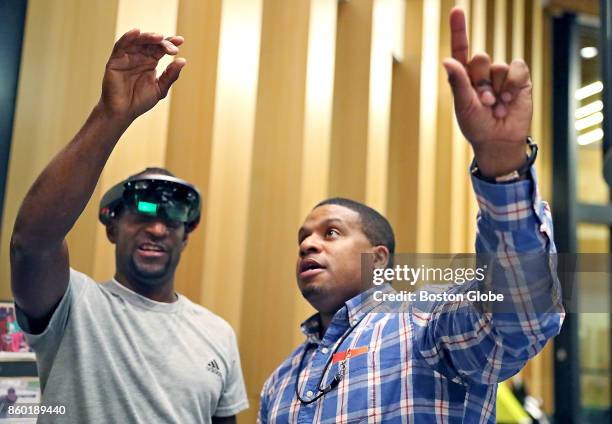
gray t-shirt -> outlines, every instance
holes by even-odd
[[[228,323],[205,308],[193,303],[180,294],[176,302],[164,303],[153,301],[134,292],[114,281],[98,284],[85,274],[71,270],[69,286],[44,332],[38,335],[28,334],[28,320],[18,311],[18,322],[36,353],[42,392],[42,405],[65,405],[65,415],[40,415],[38,423],[211,423],[211,416],[232,416],[248,406],[235,335]]]

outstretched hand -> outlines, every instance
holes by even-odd
[[[532,87],[528,67],[522,59],[514,59],[510,65],[503,63],[491,63],[490,57],[485,53],[475,54],[469,61],[469,48],[464,11],[460,8],[456,7],[451,10],[450,17],[452,57],[444,60],[443,64],[448,74],[454,98],[455,110],[459,125],[464,135],[471,143],[480,172],[487,177],[494,177],[507,174],[521,167],[526,162],[525,141],[528,135],[532,116]]]
[[[166,55],[174,55],[178,54],[178,48],[183,42],[183,38],[179,36],[164,38],[162,34],[150,33],[142,33],[137,29],[132,29],[123,35],[115,44],[104,74],[100,104],[106,113],[114,117],[130,122],[153,107],[160,100],[166,96],[171,86],[178,78],[182,68],[186,63],[185,59],[179,58],[170,63],[158,78],[156,74],[156,67],[160,59]]]

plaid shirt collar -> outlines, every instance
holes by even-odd
[[[379,286],[374,286],[346,301],[343,307],[338,310],[333,317],[328,330],[333,329],[338,329],[342,334],[348,328],[357,324],[370,312],[376,307],[382,304],[374,299],[373,294],[376,290],[385,293],[390,293],[395,291],[390,284],[386,283]],[[320,331],[321,324],[320,315],[318,312],[311,316],[301,324],[301,331],[306,335],[308,343],[318,344],[321,342]]]

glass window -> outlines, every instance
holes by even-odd
[[[609,202],[609,189],[603,177],[603,163],[602,146],[603,132],[602,128],[603,114],[601,70],[601,57],[598,28],[580,24],[578,28],[579,40],[579,88],[575,94],[576,105],[574,126],[576,130],[577,152],[577,201],[586,203],[605,204]]]

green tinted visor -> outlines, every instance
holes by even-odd
[[[188,224],[193,222],[199,218],[200,206],[199,196],[197,192],[190,187],[170,181],[156,180],[147,180],[143,180],[126,183],[125,190],[123,194],[123,203],[132,210],[140,214]]]
[[[184,223],[189,222],[189,206],[174,201],[158,203],[157,204],[156,199],[138,199],[138,193],[136,197],[135,211],[143,215],[158,217],[173,221],[178,221]]]

